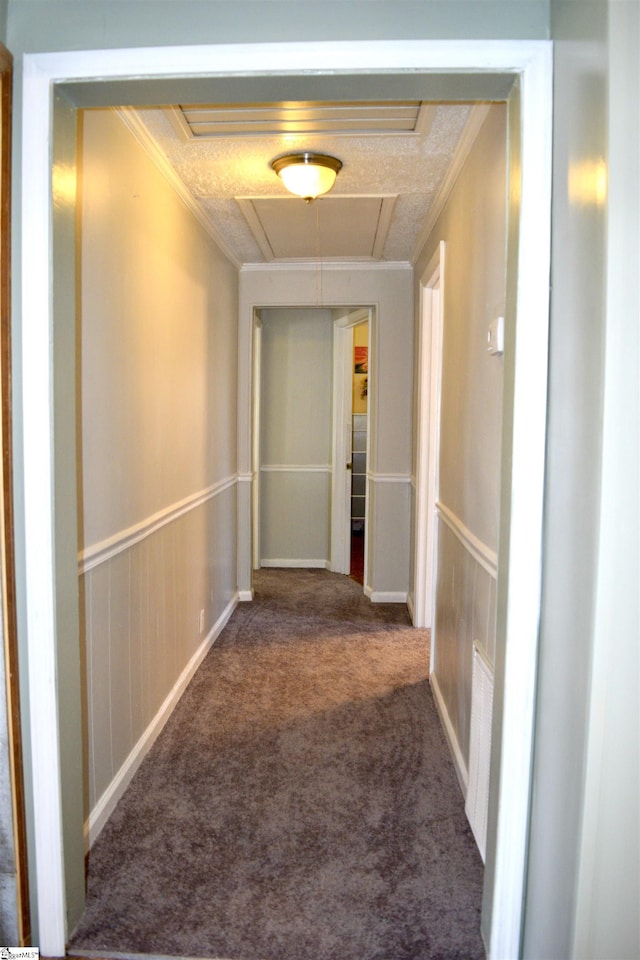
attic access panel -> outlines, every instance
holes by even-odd
[[[223,137],[245,137],[287,135],[311,135],[318,134],[334,136],[346,135],[417,134],[425,135],[433,117],[433,107],[418,100],[389,101],[295,101],[246,104],[180,104],[170,108],[167,113],[179,135],[186,140],[208,140]]]
[[[386,236],[393,198],[379,197],[336,197],[326,197],[309,204],[297,198],[257,198],[239,201],[242,211],[266,259],[370,259],[380,255]]]

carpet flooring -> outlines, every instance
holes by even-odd
[[[354,580],[324,571],[261,570],[255,578],[256,600],[239,606],[201,666],[90,853],[87,867],[88,895],[85,913],[71,940],[69,953],[78,955],[225,958],[229,960],[481,960],[484,956],[479,930],[483,867],[464,814],[463,801],[428,686],[428,632],[412,629],[404,606],[370,604]]]

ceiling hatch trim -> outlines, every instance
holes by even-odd
[[[324,197],[310,206],[295,198],[267,197],[239,197],[236,201],[254,238],[267,262],[286,260],[333,261],[345,259],[380,260],[387,237],[397,196],[342,195],[338,197]],[[349,254],[337,252],[334,245],[332,255],[323,255],[322,242],[324,233],[340,234],[341,228],[349,245]],[[354,243],[358,253],[353,253]]]
[[[193,104],[168,106],[165,112],[179,136],[186,141],[204,141],[232,137],[268,137],[288,135],[367,136],[428,135],[435,115],[435,105],[417,101],[370,101],[318,102],[308,101],[273,103],[197,105]]]

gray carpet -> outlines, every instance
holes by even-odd
[[[412,628],[404,606],[370,604],[354,580],[322,571],[262,570],[256,577],[256,601],[240,605],[203,663],[89,855],[87,909],[71,941],[71,952],[264,960],[476,960],[484,957],[479,928],[483,867],[464,814],[463,803],[428,686],[428,634]]]

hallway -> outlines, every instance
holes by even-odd
[[[170,182],[128,146],[121,155],[125,186],[111,180],[111,154],[95,151],[101,184],[82,234],[83,280],[74,283],[75,196],[88,196],[74,166],[79,114],[112,104],[165,103],[168,83],[182,103],[295,99],[322,82],[321,96],[464,97],[509,102],[509,211],[506,276],[504,380],[498,544],[472,497],[448,483],[442,500],[461,540],[500,552],[498,573],[482,551],[489,599],[462,590],[461,619],[470,631],[497,595],[494,637],[496,693],[483,931],[490,956],[618,957],[638,952],[637,800],[638,556],[637,303],[638,116],[628,92],[638,87],[638,4],[533,0],[521,3],[347,3],[329,22],[318,4],[252,4],[241,1],[121,4],[97,0],[79,12],[64,0],[0,3],[2,39],[15,59],[12,261],[13,404],[7,436],[15,438],[17,638],[24,723],[24,776],[29,806],[28,869],[31,915],[23,918],[44,956],[60,956],[84,906],[84,850],[112,811],[119,790],[172,705],[173,691],[189,678],[236,602],[251,599],[250,327],[254,308],[283,303],[280,289],[265,301],[264,289],[276,276],[225,260],[212,237],[204,257],[191,256],[201,219],[166,196]],[[398,564],[399,544],[411,534],[417,449],[391,435],[390,423],[411,424],[409,344],[418,323],[393,267],[380,292],[380,329],[384,350],[396,347],[391,368],[372,378],[382,437],[372,467],[377,525],[366,553],[377,594],[410,590],[409,569]],[[351,303],[344,290],[369,298],[374,270],[358,262],[341,272],[300,267],[282,272],[298,303]],[[463,218],[463,235],[474,239],[472,307],[482,338],[458,331],[456,342],[484,351],[488,324],[503,314],[498,298],[485,289],[486,216],[474,228]],[[427,230],[424,248],[409,280],[418,303],[421,272],[436,243],[450,242],[449,266],[465,267],[456,238]],[[80,304],[83,312],[83,364],[74,356],[73,337]],[[73,399],[75,374],[87,395],[76,400],[89,429],[78,431]],[[462,440],[481,436],[460,416],[454,433]],[[464,732],[453,730],[452,742],[466,762]],[[467,716],[463,700],[452,698],[450,717]],[[469,410],[494,423],[474,396]],[[451,564],[446,584],[462,582]],[[458,457],[464,474],[481,475]],[[442,637],[435,617],[433,651]],[[463,289],[451,273],[450,292]]]
[[[89,854],[87,911],[72,939],[72,951],[232,958],[236,960],[428,960],[468,960],[485,956],[478,930],[484,870],[464,814],[463,801],[428,686],[428,632],[413,629],[404,606],[369,603],[354,580],[320,570],[258,570],[255,602],[238,606]]]

